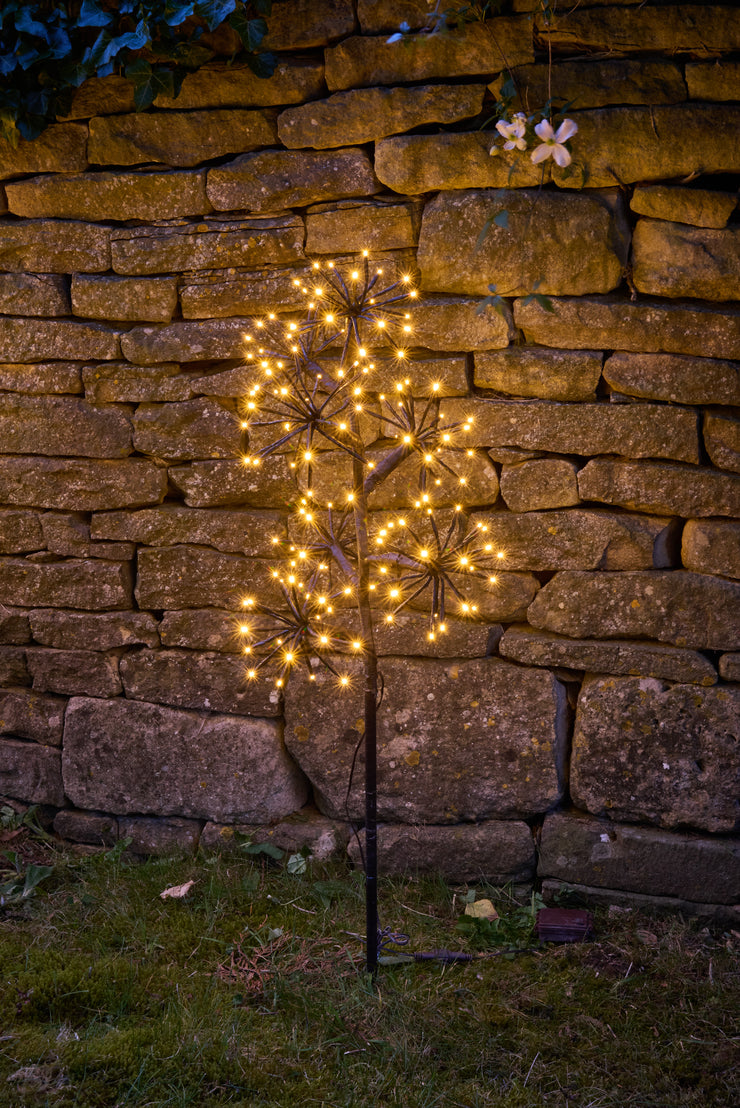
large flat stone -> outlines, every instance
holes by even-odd
[[[390,875],[417,874],[439,874],[445,881],[458,882],[487,881],[494,885],[525,882],[532,879],[535,861],[534,846],[530,829],[522,820],[488,820],[474,825],[463,824],[453,827],[433,826],[381,825],[378,830],[378,856],[381,873]],[[360,845],[354,837],[349,841],[348,854],[355,865],[361,865]]]
[[[166,647],[182,647],[193,650],[212,651],[241,654],[243,650],[243,643],[238,630],[238,620],[233,611],[227,611],[210,608],[196,608],[183,610],[165,611],[158,627],[162,645]]]
[[[247,682],[245,675],[246,666],[242,657],[232,657],[225,654],[173,649],[175,650],[143,650],[128,655],[121,659],[120,670],[126,696],[131,699],[214,712],[266,717],[279,715],[278,698],[262,683]]]
[[[543,401],[503,401],[480,399],[475,401],[450,399],[443,406],[448,420],[459,421],[472,414],[474,420],[469,443],[470,447],[511,446],[587,456],[612,453],[635,457],[659,457],[691,462],[699,462],[696,414],[693,410],[652,404],[562,403]]]
[[[259,563],[239,556],[221,553],[206,547],[190,545],[179,545],[165,548],[143,549],[139,552],[136,597],[140,609],[174,609],[210,606],[227,608],[233,610],[240,606],[241,597],[253,587],[254,575]]]
[[[319,152],[274,150],[245,154],[222,166],[208,171],[207,198],[216,210],[225,211],[241,208],[254,212],[267,211],[350,197],[371,195],[379,190],[368,156],[360,150],[338,148],[329,155]]]
[[[737,203],[737,195],[706,189],[697,189],[678,186],[655,185],[635,188],[630,203],[631,209],[636,213],[658,219],[708,228],[724,228]]]
[[[564,738],[564,689],[551,675],[491,659],[447,663],[424,659],[404,662],[402,681],[391,677],[391,663],[387,663],[384,701],[378,716],[378,813],[381,820],[409,823],[427,822],[444,823],[495,818],[521,818],[551,808],[561,794],[559,766]],[[313,683],[301,673],[293,674],[286,690],[286,745],[312,782],[319,807],[330,816],[346,818],[345,801],[353,756],[362,732],[362,682],[359,670],[355,672],[354,689],[341,697],[335,692],[336,678],[320,667]],[[352,818],[362,817],[361,753],[348,807]]]
[[[97,323],[84,323],[68,320],[35,320],[31,327],[25,317],[1,317],[0,322],[0,360],[8,362],[29,363],[51,359],[88,359],[110,360],[120,356],[119,336],[117,332]]]
[[[111,509],[161,503],[167,488],[167,471],[143,459],[101,460],[75,460],[29,457],[0,457],[0,499],[7,504],[31,505],[57,509],[71,508],[78,511]]]
[[[83,392],[81,364],[73,362],[51,362],[47,363],[22,364],[12,363],[0,364],[0,389],[35,395],[67,393],[72,394],[79,394]]]
[[[483,306],[483,298],[445,296],[433,297],[427,296],[414,306],[413,321],[415,333],[429,350],[450,351],[473,351],[499,349],[508,346],[515,334],[509,309],[505,306],[501,313],[489,306]]]
[[[498,16],[493,24],[471,23],[447,34],[413,36],[402,44],[388,47],[386,37],[350,37],[325,51],[326,83],[330,90],[423,81],[429,78],[489,75],[506,67],[529,63],[534,60],[531,24],[526,16],[509,18]]]
[[[289,269],[273,267],[254,270],[217,270],[203,274],[194,274],[181,280],[179,292],[183,319],[212,319],[234,316],[242,316],[247,312],[262,316],[269,310],[291,310],[304,311],[305,299],[299,288],[292,286],[292,279],[307,280],[310,270],[303,264]]]
[[[33,142],[22,139],[14,149],[4,138],[0,145],[0,179],[42,173],[72,173],[84,171],[89,163],[86,151],[88,127],[80,123],[51,123]]]
[[[238,318],[203,322],[177,322],[157,327],[135,327],[121,336],[121,347],[124,357],[134,364],[145,365],[172,362],[190,362],[243,357],[245,353],[244,335],[250,332],[251,319]]]
[[[688,900],[684,898],[655,896],[645,893],[636,893],[615,889],[608,889],[569,882],[561,882],[545,878],[542,882],[542,895],[549,904],[557,905],[560,901],[560,894],[564,891],[572,893],[581,902],[608,909],[613,906],[629,911],[635,911],[659,915],[681,916],[699,921],[704,925],[711,925],[723,928],[734,928],[740,920],[740,911],[736,905],[728,906]]]
[[[375,88],[338,92],[324,100],[315,101],[285,110],[278,118],[278,131],[282,144],[290,149],[306,148],[325,149],[369,142],[431,123],[450,123],[476,116],[481,111],[485,85],[435,85],[406,88]]]
[[[56,814],[53,825],[55,833],[64,839],[96,846],[112,846],[118,838],[118,821],[115,817],[68,809],[63,809]]]
[[[740,474],[740,420],[720,414],[708,412],[704,414],[703,425],[703,433],[704,443],[711,460],[717,467]]]
[[[501,189],[535,187],[543,181],[548,184],[550,177],[549,161],[543,166],[534,165],[527,156],[501,150],[492,157],[490,152],[500,135],[495,130],[390,137],[377,142],[375,152],[375,171],[379,180],[390,189],[403,194],[419,194],[442,189],[494,188]]]
[[[330,820],[308,804],[298,812],[272,825],[222,825],[210,822],[204,826],[199,845],[204,850],[238,854],[242,835],[248,836],[251,841],[257,843],[271,842],[281,850],[292,853],[308,848],[311,857],[322,861],[336,855],[346,848],[351,832],[348,822]]]
[[[590,461],[577,475],[581,499],[607,503],[638,511],[673,514],[683,517],[740,516],[740,478],[710,469],[647,461],[634,462],[613,458],[597,458]]]
[[[35,177],[6,184],[8,208],[12,214],[29,218],[49,217],[65,219],[114,220],[145,220],[168,219],[208,213],[211,209],[206,194],[206,170],[197,171],[145,172],[108,171],[91,173]]]
[[[736,578],[740,578],[740,521],[731,520],[688,520],[684,528],[682,538],[682,562],[687,569],[698,572]]]
[[[194,854],[199,844],[201,825],[200,821],[169,817],[122,817],[117,820],[119,838],[130,840],[127,850],[133,853],[146,856],[177,857]]]
[[[66,282],[63,277],[54,275],[17,273],[0,274],[0,313],[10,315],[23,314],[29,316],[63,316],[71,314],[70,301]]]
[[[528,610],[528,620],[534,627],[574,637],[595,638],[650,638],[691,649],[734,650],[740,643],[740,586],[722,578],[681,571],[663,571],[620,573],[577,571],[561,571],[540,590]]]
[[[671,6],[669,13],[662,12],[659,7],[611,5],[594,8],[577,8],[544,16],[542,12],[536,13],[535,22],[539,35],[557,51],[603,51],[613,53],[654,53],[659,54],[690,53],[698,58],[740,49],[740,21],[736,12],[723,5],[707,3]]]
[[[577,466],[566,459],[552,458],[536,458],[516,464],[503,466],[500,479],[501,494],[511,512],[526,512],[542,509],[549,509],[577,505],[580,501],[577,480]]]
[[[336,254],[341,252],[369,250],[375,259],[379,251],[404,249],[415,246],[418,238],[418,205],[413,204],[342,201],[328,209],[309,211],[306,216],[306,251],[309,255],[320,254]]]
[[[193,390],[190,377],[182,372],[179,364],[171,362],[138,367],[122,361],[87,365],[81,369],[86,399],[91,403],[98,404],[121,402],[139,403],[189,400],[192,396]]]
[[[65,800],[61,769],[61,754],[58,749],[40,744],[0,738],[0,794],[35,804],[49,804],[60,808]]]
[[[324,46],[331,41],[351,33],[355,27],[354,7],[350,0],[275,0],[267,35],[263,43],[266,48],[272,50],[290,50]]]
[[[634,570],[669,565],[667,546],[671,537],[670,519],[652,518],[575,508],[558,511],[476,513],[471,518],[471,523],[482,522],[488,523],[488,534],[496,550],[502,552],[501,568],[508,570],[605,569]]]
[[[22,688],[31,684],[31,678],[26,665],[26,651],[23,646],[15,645],[1,645],[0,650],[0,688],[15,687]]]
[[[606,358],[603,370],[604,379],[616,391],[634,396],[677,403],[701,405],[740,405],[740,363],[731,361],[675,354],[643,353],[630,353],[619,351]]]
[[[174,111],[160,113],[102,116],[91,119],[88,152],[89,160],[96,165],[135,165],[161,162],[169,166],[187,168],[212,159],[276,144],[277,138],[275,113],[270,111],[247,111],[239,109],[215,109],[200,111]]]
[[[536,284],[541,294],[572,295],[609,292],[621,283],[623,265],[613,208],[608,199],[592,195],[576,197],[560,193],[537,194],[526,190],[459,190],[441,193],[425,205],[417,254],[424,289],[449,293],[487,295],[492,283],[501,296],[526,296]],[[505,226],[494,223],[504,210],[507,214]],[[481,243],[484,226],[488,219],[493,220]]]
[[[733,840],[620,824],[567,813],[554,813],[546,817],[541,834],[538,872],[540,876],[599,887],[617,888],[659,896],[680,897],[687,900],[734,904],[740,894],[740,844]]]
[[[700,653],[674,647],[631,641],[600,641],[567,638],[521,625],[508,627],[498,645],[499,653],[505,657],[526,665],[563,667],[593,673],[614,674],[651,677],[703,685],[716,684],[717,675],[713,665]]]
[[[116,229],[110,231],[110,246],[113,268],[118,274],[137,275],[240,266],[295,263],[303,258],[304,223],[300,217],[288,216],[227,220],[208,219],[195,223],[176,223],[153,226],[140,226]]]
[[[170,478],[176,488],[183,493],[186,505],[193,507],[210,507],[236,504],[251,508],[270,508],[293,499],[296,492],[295,481],[285,456],[274,456],[267,459],[259,466],[248,466],[238,461],[195,462],[190,465],[172,467],[169,472]],[[0,459],[0,476],[2,468]]]
[[[174,277],[166,277],[145,279],[110,277],[91,277],[74,274],[71,285],[72,307],[75,315],[92,319],[139,321],[170,322],[177,306],[177,285]]]
[[[740,62],[723,57],[717,57],[709,61],[687,61],[685,67],[685,76],[690,98],[696,100],[719,101],[736,100],[740,99]]]
[[[27,664],[33,679],[34,690],[64,694],[68,696],[85,695],[96,697],[110,697],[119,695],[123,691],[118,669],[118,657],[114,654],[105,654],[85,649],[49,649],[39,648],[27,650]]]
[[[284,539],[286,532],[285,516],[276,511],[254,511],[239,509],[193,509],[173,504],[134,512],[120,511],[94,514],[91,524],[91,535],[95,540],[130,541],[151,546],[170,546],[185,543],[211,546],[224,552],[245,554],[252,557],[272,557],[276,551],[272,538]]]
[[[632,251],[634,285],[639,292],[660,296],[675,297],[690,297],[715,301],[740,300],[740,229],[733,227],[722,229],[689,227],[684,224],[658,220],[640,219],[634,229]]]
[[[240,454],[242,434],[236,413],[213,397],[165,404],[139,404],[133,422],[133,447],[139,452],[172,462],[190,459],[223,458],[231,459]]]
[[[31,640],[31,635],[28,616],[28,612],[18,608],[3,605],[0,609],[0,644],[25,644]]]
[[[0,224],[0,263],[5,271],[38,271],[50,273],[89,272],[105,271],[110,265],[110,229],[83,222],[51,220],[25,221],[21,223],[4,219]]]
[[[62,456],[80,456],[94,458],[123,458],[132,452],[130,419],[123,410],[111,407],[93,407],[84,400],[73,398],[28,396],[15,394],[0,394],[0,452],[11,454],[35,453]]]
[[[600,377],[603,357],[600,352],[552,350],[536,347],[517,346],[505,350],[475,354],[474,383],[477,388],[490,389],[509,396],[568,401],[594,400]]]
[[[0,735],[11,735],[48,746],[61,746],[64,716],[67,701],[62,697],[45,695],[41,692],[18,688],[0,689]]]
[[[552,312],[547,311],[535,302],[516,301],[514,307],[515,324],[523,330],[527,342],[566,348],[610,349],[624,351],[677,353],[724,359],[740,359],[740,311],[732,307],[720,309],[711,305],[676,303],[645,300],[633,302],[611,297],[598,298],[581,297],[551,299]]]
[[[568,111],[627,104],[667,104],[686,101],[686,89],[681,68],[671,61],[618,58],[601,58],[592,56],[568,61],[553,60],[551,65],[540,63],[517,67],[512,74],[518,91],[513,105],[520,110],[546,104],[551,98],[569,104]],[[508,74],[503,72],[488,87],[498,99]]]
[[[102,651],[124,646],[144,645],[150,647],[159,646],[159,638],[156,621],[147,613],[127,612],[93,613],[59,610],[51,608],[41,608],[28,613],[34,640],[43,645],[67,651],[98,650]]]
[[[43,549],[45,545],[38,513],[26,510],[0,509],[0,553],[7,554],[26,553]]]
[[[715,832],[731,832],[736,828],[740,812],[740,754],[737,741],[740,725],[740,690],[725,686],[699,688],[695,684],[668,686],[653,678],[589,678],[584,682],[578,702],[571,760],[570,787],[575,805],[610,819],[654,824],[668,829],[690,827]]]
[[[99,560],[72,559],[49,563],[35,563],[22,559],[0,558],[0,602],[28,607],[58,606],[87,610],[126,609],[131,607],[131,573],[127,565]]]
[[[303,806],[307,797],[306,783],[285,752],[277,722],[187,711],[119,699],[106,701],[89,698],[71,699],[65,721],[63,772],[66,792],[76,806],[126,815],[135,813],[252,822],[276,820]]]
[[[215,62],[185,75],[179,95],[175,99],[161,95],[156,98],[155,105],[158,109],[184,110],[221,107],[244,108],[300,103],[318,98],[325,90],[323,79],[323,61],[307,58],[286,56],[280,59],[270,80],[261,79],[237,57],[226,64]],[[94,115],[101,114],[107,97],[100,97],[103,106],[95,105]],[[115,110],[133,110],[133,101]],[[83,88],[93,83],[89,79]],[[73,107],[78,107],[76,98]]]

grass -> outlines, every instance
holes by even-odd
[[[12,841],[15,865],[0,856],[0,881],[17,874],[18,863],[54,866],[29,896],[9,898],[0,910],[0,1105],[99,1108],[238,1105],[410,1108],[533,1108],[544,1105],[578,1108],[729,1108],[740,1102],[738,933],[711,933],[695,923],[625,911],[596,911],[596,942],[550,945],[461,964],[418,963],[384,966],[374,985],[362,970],[363,889],[361,876],[340,865],[309,864],[303,874],[256,854],[139,861],[115,851],[83,857],[59,850],[23,828]],[[496,951],[499,943],[531,948],[531,911],[518,905],[505,890],[475,887],[497,905],[503,924],[458,926],[466,892],[434,879],[382,879],[381,902],[384,920],[411,933],[411,948]],[[160,899],[165,887],[195,881],[184,899]]]

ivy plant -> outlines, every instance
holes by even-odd
[[[148,109],[158,95],[177,97],[185,76],[211,59],[215,52],[203,39],[204,33],[226,24],[238,35],[247,65],[260,77],[272,76],[277,58],[261,47],[267,32],[266,18],[271,12],[271,0],[98,0],[6,0],[0,6],[0,136],[14,146],[22,139],[35,139],[52,121],[68,112],[76,89],[88,78],[122,74],[132,82],[136,111]]]

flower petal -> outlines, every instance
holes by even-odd
[[[571,119],[564,119],[554,136],[556,142],[562,143],[566,141],[578,132],[578,125]]]
[[[548,120],[544,119],[535,126],[534,130],[538,137],[544,141],[551,140],[554,138],[554,132]]]
[[[499,120],[496,124],[496,129],[499,133],[501,135],[506,138],[510,138],[510,125],[503,120]]]
[[[571,162],[571,155],[567,148],[560,144],[556,144],[550,148],[554,161],[561,167],[567,167]]]
[[[532,152],[531,157],[532,162],[536,164],[540,163],[550,157],[553,152],[554,146],[543,144],[539,146]]]

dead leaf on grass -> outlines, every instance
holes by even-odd
[[[193,879],[181,885],[169,887],[160,893],[160,898],[164,899],[169,898],[173,898],[180,899],[186,896],[195,883]]]
[[[497,911],[491,901],[487,899],[481,899],[465,905],[464,914],[471,917],[485,919],[493,921],[499,918]]]

